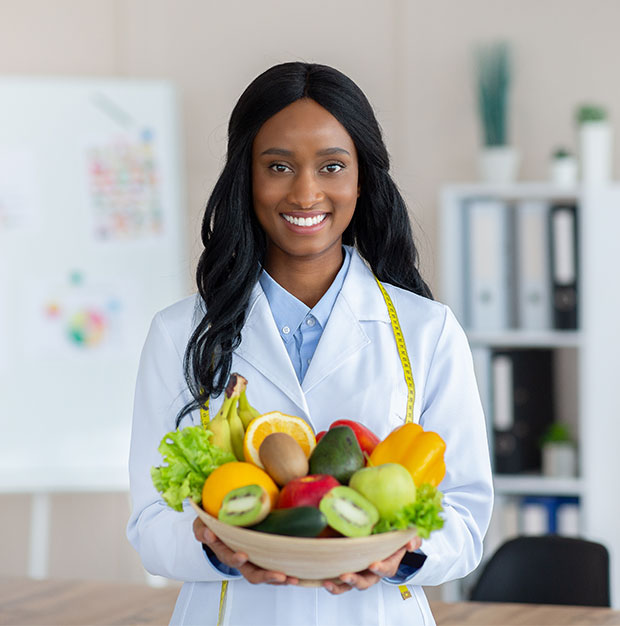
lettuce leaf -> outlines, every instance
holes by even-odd
[[[443,494],[430,484],[426,483],[419,486],[416,491],[416,501],[404,507],[393,517],[389,519],[381,518],[372,530],[373,534],[416,527],[418,536],[423,539],[428,538],[431,532],[443,528],[444,521],[440,514],[443,510],[441,502]]]
[[[163,438],[158,448],[166,465],[151,468],[151,477],[154,485],[168,505],[176,511],[183,511],[182,504],[186,497],[190,497],[197,503],[201,503],[202,489],[205,481],[212,471],[222,464],[236,460],[232,454],[221,449],[208,441],[213,434],[200,426],[191,426],[167,433]]]

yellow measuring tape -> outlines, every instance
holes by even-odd
[[[413,422],[413,412],[415,396],[415,388],[410,361],[408,355],[405,342],[394,305],[389,295],[379,280],[375,276],[375,279],[382,293],[387,306],[394,335],[408,390],[406,414],[406,422]]]
[[[225,614],[225,605],[226,597],[227,593],[228,581],[223,581],[221,585],[221,589],[219,607],[217,626],[222,626]]]
[[[383,295],[389,314],[392,327],[408,390],[406,414],[406,422],[413,422],[413,411],[415,396],[415,387],[409,358],[404,338],[395,308],[389,294],[375,275],[375,279]],[[412,597],[411,590],[405,585],[399,585],[398,588],[401,594],[402,599],[406,600]]]
[[[375,276],[375,279],[381,291],[388,310],[391,324],[396,342],[398,353],[402,366],[408,391],[406,413],[406,422],[412,422],[415,396],[415,388],[411,366],[404,338],[396,311],[392,301],[389,295],[379,280]],[[224,620],[228,581],[222,581],[221,586],[220,600],[217,626],[222,626]],[[207,428],[210,421],[209,404],[209,398],[207,398],[204,407],[200,407],[200,417],[203,428]],[[399,590],[404,601],[405,600],[411,598],[412,594],[406,585],[399,585]]]
[[[209,398],[207,398],[204,407],[200,407],[200,415],[201,423],[204,429],[207,429],[210,422],[209,403]]]

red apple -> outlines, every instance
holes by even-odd
[[[281,490],[278,502],[277,508],[289,508],[301,506],[310,506],[318,508],[321,498],[334,487],[341,485],[333,476],[322,474],[314,474],[291,480]]]
[[[330,425],[330,429],[339,426],[348,426],[353,430],[365,458],[370,455],[380,440],[375,434],[362,424],[353,420],[339,419],[334,422]]]

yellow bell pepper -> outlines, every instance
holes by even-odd
[[[387,437],[376,446],[369,459],[369,465],[376,466],[387,463],[398,463],[404,466],[410,473],[416,486],[427,483],[437,487],[443,478],[446,470],[444,461],[445,443],[437,433],[429,431],[424,431],[420,425],[412,423],[406,423],[391,432]]]

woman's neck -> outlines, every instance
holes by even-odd
[[[314,307],[329,288],[342,266],[344,258],[343,246],[338,246],[334,253],[314,258],[296,258],[288,256],[284,259],[282,255],[273,250],[268,251],[265,265],[265,269],[276,282],[310,308]]]

